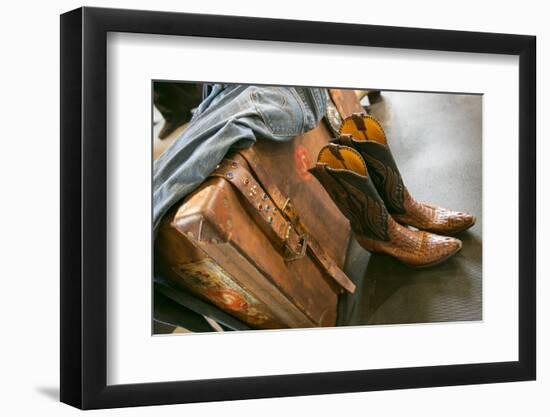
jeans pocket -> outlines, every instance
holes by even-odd
[[[294,137],[303,133],[304,125],[304,111],[302,106],[290,89],[282,87],[259,87],[252,90],[250,94],[251,99],[257,111],[268,129],[275,135],[289,136]]]

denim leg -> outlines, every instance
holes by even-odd
[[[234,85],[225,86],[215,85],[210,95],[201,103],[188,127],[155,163],[153,170],[153,219],[155,232],[162,217],[170,207],[199,186],[222,160],[230,149],[244,148],[252,145],[258,137],[279,141],[287,141],[315,127],[325,113],[324,89],[316,89],[281,87],[265,87]]]

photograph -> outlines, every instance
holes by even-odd
[[[152,335],[361,326],[473,322],[483,320],[483,205],[483,94],[462,92],[404,91],[365,87],[353,89],[301,86],[261,85],[179,80],[151,80],[153,273],[152,278]]]

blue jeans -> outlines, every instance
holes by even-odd
[[[328,96],[326,89],[290,87],[272,87],[216,84],[210,93],[199,106],[188,126],[181,135],[153,165],[153,224],[155,233],[162,217],[168,209],[200,185],[217,166],[230,149],[241,149],[251,146],[259,137],[282,142],[287,141],[314,128],[325,114]]]

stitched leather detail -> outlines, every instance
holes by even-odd
[[[380,193],[388,209],[392,213],[401,213],[405,210],[403,205],[405,188],[400,174],[393,160],[389,163],[385,163],[366,153],[364,155],[366,161],[367,161],[369,173],[377,189]]]
[[[353,230],[357,234],[367,236],[372,239],[383,240],[389,240],[387,226],[388,214],[381,200],[372,186],[369,182],[367,177],[359,177],[348,171],[340,170],[332,170],[325,165],[318,165],[310,170],[325,188],[342,213],[349,219]]]
[[[428,232],[411,230],[397,223],[389,214],[370,177],[359,175],[352,171],[341,168],[334,169],[326,163],[318,163],[310,171],[320,182],[342,212],[349,220],[358,242],[367,250],[378,253],[388,254],[413,267],[427,267],[444,261],[459,251],[462,245],[458,239],[436,235]],[[338,153],[342,158],[344,153]],[[337,161],[333,164],[338,165]]]
[[[419,229],[442,234],[454,234],[466,230],[475,224],[477,218],[470,214],[451,210],[430,204],[416,201],[407,190],[387,142],[385,134],[379,122],[371,116],[365,115],[354,115],[344,120],[340,132],[342,134],[351,134],[353,139],[346,138],[345,142],[359,152],[366,162],[369,174],[376,188],[383,200],[388,210],[395,220],[402,224],[413,226]],[[358,120],[362,116],[362,123]]]
[[[344,169],[352,171],[362,176],[366,176],[368,171],[365,161],[361,154],[352,147],[346,146],[339,146],[335,144],[329,144],[321,149],[318,156],[318,163],[325,163],[333,169]]]
[[[355,114],[347,118],[342,123],[339,132],[340,135],[350,134],[357,140],[369,140],[377,142],[381,144],[386,144],[387,142],[384,130],[378,120],[372,116],[364,114]],[[362,117],[363,122],[362,124],[357,121],[358,117]]]

